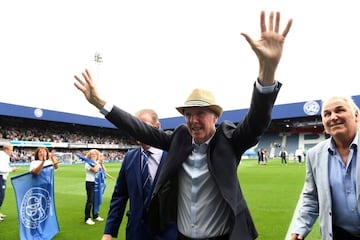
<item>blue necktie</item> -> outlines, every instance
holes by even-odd
[[[143,198],[144,202],[150,194],[151,190],[151,184],[152,186],[151,179],[151,175],[149,174],[148,159],[151,154],[151,152],[149,151],[143,151],[142,154],[143,158],[141,170],[142,174],[143,193]]]

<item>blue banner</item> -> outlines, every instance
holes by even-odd
[[[99,212],[101,204],[102,204],[103,200],[103,194],[105,190],[106,186],[106,175],[103,169],[101,168],[99,168],[98,172],[96,172],[95,176],[94,205],[94,212],[97,213]],[[85,157],[80,154],[74,154],[82,160],[87,163],[92,167],[96,166],[97,163],[94,161]]]
[[[105,190],[106,186],[106,182],[105,178],[106,176],[103,169],[99,167],[99,171],[95,174],[95,184],[94,189],[95,187],[94,200],[94,212],[97,213],[100,211],[100,207],[103,201],[103,194]]]
[[[96,166],[96,162],[83,156],[80,154],[76,153],[75,155],[83,161],[87,163],[92,167]]]
[[[50,165],[44,167],[39,175],[35,175],[29,172],[18,175],[11,178],[11,182],[15,192],[16,202],[18,213],[18,222],[19,226],[20,240],[48,240],[53,238],[60,230],[56,214],[54,195],[54,167]]]

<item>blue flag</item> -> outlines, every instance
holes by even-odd
[[[105,176],[106,176],[103,169],[99,167],[99,171],[95,174],[95,181],[94,192],[95,190],[94,197],[94,212],[97,213],[100,211],[100,207],[103,201],[103,194],[105,190],[106,186]]]
[[[30,172],[25,173],[12,177],[11,180],[15,193],[18,216],[19,231],[21,240],[48,240],[53,238],[60,230],[56,214],[54,196],[54,167],[50,165],[43,168],[39,175],[34,175]]]
[[[83,161],[87,163],[92,167],[96,166],[96,162],[83,156],[80,154],[76,153],[75,155],[81,159]]]
[[[94,212],[97,213],[100,211],[100,207],[103,201],[103,194],[105,190],[106,186],[106,175],[103,169],[99,167],[99,171],[95,173],[95,182],[94,189],[95,187],[94,198]],[[94,161],[85,157],[80,154],[74,154],[82,160],[87,163],[92,167],[96,166],[97,163]]]

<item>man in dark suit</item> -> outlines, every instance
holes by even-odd
[[[142,165],[144,158],[143,152],[147,151],[149,154],[147,162],[149,176],[149,182],[151,182],[151,191],[157,180],[159,172],[166,157],[167,153],[161,150],[146,144],[139,142],[140,147],[127,152],[124,158],[113,192],[103,237],[102,240],[109,240],[113,237],[117,237],[120,225],[122,221],[128,200],[130,201],[130,207],[126,215],[129,218],[126,226],[126,240],[177,240],[177,228],[175,222],[167,223],[165,230],[155,236],[152,236],[148,225],[143,220],[144,211],[149,200],[143,190],[142,173]],[[142,109],[135,114],[136,117],[149,125],[159,129],[160,125],[157,113],[151,109]]]
[[[176,221],[178,229],[178,239],[249,240],[256,239],[258,235],[245,200],[241,190],[237,175],[237,170],[242,154],[248,149],[256,144],[261,136],[270,124],[272,109],[282,83],[275,81],[275,73],[282,54],[283,45],[293,20],[289,20],[284,31],[279,35],[280,13],[270,13],[268,28],[265,23],[265,13],[261,11],[261,40],[255,41],[246,34],[242,34],[255,52],[260,64],[259,75],[254,85],[253,94],[250,107],[246,116],[237,125],[228,121],[223,121],[216,127],[217,122],[222,113],[222,109],[216,102],[212,93],[203,89],[194,89],[183,105],[176,108],[185,117],[186,125],[180,125],[170,134],[146,124],[135,117],[101,98],[98,93],[88,69],[82,73],[84,80],[75,75],[75,85],[85,96],[88,101],[100,110],[111,123],[140,141],[167,151],[168,155],[154,189],[147,215],[147,219],[154,234],[161,231],[169,221]]]

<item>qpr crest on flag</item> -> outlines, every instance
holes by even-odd
[[[15,194],[18,214],[18,222],[19,226],[20,240],[45,240],[52,239],[60,230],[57,218],[54,199],[54,167],[50,165],[44,167],[39,175],[34,175],[30,172],[24,173],[11,178],[11,182],[13,186]]]

